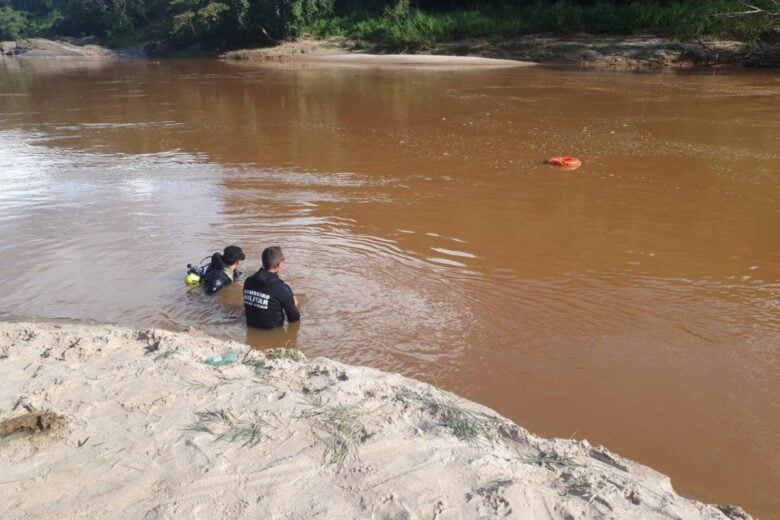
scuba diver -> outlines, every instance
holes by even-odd
[[[246,257],[241,248],[234,245],[225,248],[223,253],[215,252],[212,256],[209,265],[192,266],[188,264],[188,272],[185,278],[185,283],[190,286],[199,285],[203,285],[207,295],[212,295],[237,280],[243,274],[236,269]]]

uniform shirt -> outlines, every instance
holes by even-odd
[[[262,269],[246,279],[244,283],[243,293],[247,324],[250,327],[270,329],[283,325],[286,314],[288,323],[300,320],[300,314],[295,305],[292,289],[279,278],[277,274]]]

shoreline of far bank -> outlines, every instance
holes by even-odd
[[[0,56],[9,60],[70,59],[108,60],[126,58],[204,57],[253,63],[299,63],[331,65],[401,66],[498,67],[531,65],[536,64],[591,69],[626,70],[709,69],[729,67],[780,68],[780,44],[752,44],[736,41],[681,41],[649,36],[620,37],[583,35],[569,38],[540,35],[530,35],[516,38],[495,40],[483,39],[464,40],[437,44],[421,53],[388,53],[377,47],[357,48],[353,41],[345,38],[315,39],[305,37],[279,43],[275,46],[224,51],[217,49],[182,50],[148,46],[146,52],[140,48],[113,49],[100,45],[94,38],[30,39],[0,42]]]
[[[89,519],[103,518],[120,509],[133,518],[212,517],[228,518],[337,516],[341,518],[431,517],[440,519],[474,517],[582,518],[607,514],[616,519],[681,517],[718,520],[752,518],[739,507],[709,505],[675,494],[669,477],[585,441],[539,438],[487,408],[421,382],[366,367],[351,366],[323,358],[308,359],[295,349],[254,350],[238,342],[219,340],[202,334],[67,323],[0,322],[0,373],[5,383],[0,390],[0,451],[7,462],[0,497],[15,518],[55,513]],[[222,367],[208,366],[203,359],[229,351],[239,353],[239,361]]]
[[[406,56],[409,64],[413,64],[415,55],[422,60],[431,56],[495,60],[502,62],[515,62],[522,65],[536,64],[585,68],[623,70],[652,70],[730,67],[780,67],[780,44],[752,44],[736,41],[694,41],[686,42],[651,36],[616,37],[584,35],[570,38],[540,35],[530,35],[516,38],[495,40],[483,39],[465,40],[436,44],[423,53],[387,54],[377,47],[357,48],[352,40],[344,38],[333,38],[326,40],[300,38],[270,47],[234,50],[219,54],[222,59],[254,62],[311,63],[332,63],[335,56],[349,56],[348,61],[355,64],[374,64],[385,56]]]

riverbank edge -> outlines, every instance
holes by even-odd
[[[652,70],[732,67],[780,67],[780,44],[751,44],[735,41],[704,41],[686,42],[650,36],[614,37],[583,35],[569,38],[540,35],[530,35],[511,39],[492,40],[488,39],[465,40],[439,44],[423,53],[403,55],[408,62],[414,62],[414,56],[429,56],[474,57],[558,66],[623,70]],[[126,49],[110,49],[99,44],[94,38],[64,39],[53,40],[40,38],[0,42],[0,53],[4,58],[19,59],[71,58],[94,59],[142,58],[147,56],[184,58],[191,57],[221,58],[228,61],[306,63],[331,61],[334,55],[355,56],[348,61],[354,64],[371,64],[379,57],[389,55],[378,48],[357,48],[354,41],[344,38],[320,40],[305,37],[268,47],[233,50],[224,52],[217,49],[177,50],[151,46]]]
[[[539,35],[530,35],[511,39],[492,40],[488,39],[465,40],[438,44],[419,55],[464,56],[537,63],[546,65],[624,70],[686,69],[748,66],[753,67],[780,67],[780,44],[751,44],[735,41],[702,41],[686,42],[650,36],[614,37],[583,35],[575,37],[562,37]],[[345,38],[334,38],[327,40],[302,38],[270,47],[228,51],[220,55],[221,59],[246,61],[307,62],[325,61],[324,57],[340,54],[361,55],[366,57],[385,54],[378,48],[358,49],[354,42]]]
[[[97,59],[107,60],[123,58],[139,58],[146,57],[146,53],[141,48],[113,49],[103,45],[96,39],[90,37],[82,38],[60,38],[56,39],[34,38],[5,41],[0,41],[0,59],[88,59],[92,60]]]
[[[588,517],[609,513],[611,518],[662,518],[751,519],[738,507],[709,505],[676,495],[667,476],[582,440],[546,439],[534,435],[487,408],[421,382],[366,367],[351,366],[323,358],[308,359],[295,349],[254,350],[237,342],[216,339],[197,332],[177,333],[156,329],[133,329],[108,325],[35,322],[0,322],[0,373],[5,384],[0,387],[0,451],[6,461],[0,495],[10,514],[28,517],[57,512],[65,517],[100,518],[122,509],[129,517],[160,518],[205,516],[227,518],[335,515],[340,518],[426,516],[443,519],[507,514],[534,517]],[[239,353],[239,361],[221,368],[202,363],[203,358],[230,351]]]

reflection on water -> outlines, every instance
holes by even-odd
[[[296,345],[307,353],[399,372],[434,383],[484,403],[541,434],[590,439],[671,474],[678,489],[709,501],[738,503],[765,517],[777,512],[779,433],[780,251],[774,238],[779,220],[780,86],[774,75],[637,75],[535,70],[467,71],[238,67],[212,62],[150,62],[138,60],[87,70],[0,70],[0,252],[10,268],[0,314],[84,319],[184,330],[191,327],[261,347]],[[247,251],[246,273],[256,270],[263,247],[281,244],[289,261],[284,276],[302,300],[304,321],[281,331],[249,331],[244,327],[240,287],[230,287],[212,299],[183,286],[184,267],[232,242]],[[577,172],[559,172],[542,164],[549,156],[571,154],[584,159]]]

